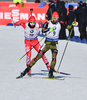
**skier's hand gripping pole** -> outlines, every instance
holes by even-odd
[[[45,37],[56,29],[55,27],[47,29],[50,31],[50,32],[45,35],[39,42],[35,45],[26,53],[17,61],[19,61],[29,52],[38,44],[42,41]]]

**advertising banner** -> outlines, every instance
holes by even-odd
[[[8,23],[12,23],[11,17],[13,17],[13,18],[15,22],[20,20],[21,21],[28,22],[29,17],[31,14],[30,9],[32,8],[26,8],[18,7],[20,8],[15,8],[1,7],[0,10],[1,10],[0,15],[0,25],[7,25]],[[33,8],[32,16],[33,14],[36,18],[37,22],[40,21],[45,22],[46,21],[45,16],[47,9],[48,8]]]
[[[36,18],[37,22],[42,21],[43,24],[46,20],[45,15],[46,17],[46,13],[48,9],[48,4],[47,4],[43,7],[39,7],[37,6],[41,4],[39,3],[25,3],[25,7],[21,7],[20,3],[18,6],[12,6],[16,4],[14,3],[7,3],[6,5],[6,2],[4,6],[4,3],[1,3],[0,6],[0,25],[7,25],[9,23],[13,23],[11,19],[12,16],[14,20],[14,22],[19,21],[28,22],[29,17],[31,14],[30,9],[33,8],[32,15],[34,15]],[[67,15],[68,13],[68,8],[69,4],[68,4],[66,5],[65,5],[67,9]],[[75,4],[75,6],[73,3],[74,8],[76,9],[78,5],[79,4]]]

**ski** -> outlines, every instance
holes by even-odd
[[[53,71],[59,74],[67,75],[71,75],[71,74],[63,72]]]
[[[21,74],[20,76],[16,77],[16,79],[18,79],[22,78]]]
[[[43,77],[30,77],[32,78],[36,78],[47,79],[58,80],[64,80],[64,78],[57,78],[53,77],[55,78]],[[18,79],[22,78],[22,76],[18,76],[18,77],[15,78]]]
[[[59,74],[67,75],[71,75],[71,74],[63,72],[59,72],[55,70],[53,71]],[[40,71],[46,72],[50,71],[48,70],[42,70]]]
[[[64,78],[53,78],[45,77],[44,79],[56,80],[64,80]]]

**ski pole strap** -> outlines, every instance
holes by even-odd
[[[74,27],[76,25],[76,21],[73,21],[72,24]]]

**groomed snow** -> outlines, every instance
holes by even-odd
[[[30,78],[28,75],[27,75],[21,79],[16,79],[16,78],[26,67],[26,57],[25,57],[20,61],[18,63],[18,59],[25,54],[24,35],[23,31],[24,31],[22,27],[19,27],[19,26],[15,28],[12,26],[0,26],[0,100],[57,100],[87,100],[87,44],[78,43],[69,41],[65,54],[60,67],[59,71],[62,72],[70,73],[71,74],[70,76],[66,76],[61,74],[58,74],[54,73],[55,76],[59,78],[65,78],[65,80],[52,80],[42,79],[42,77],[47,77],[48,75],[47,69],[44,63],[41,58],[32,68],[32,74]],[[67,41],[65,40],[59,40],[59,50],[57,58],[57,61],[55,69],[57,70],[61,57],[65,47]],[[51,52],[49,51],[45,54],[49,61],[50,63],[51,61]],[[36,56],[37,53],[33,48],[32,53],[32,58]],[[78,35],[79,37],[79,33],[77,28],[75,28],[75,35]],[[44,40],[40,43],[43,44]],[[39,41],[41,38],[43,37],[39,37]]]

